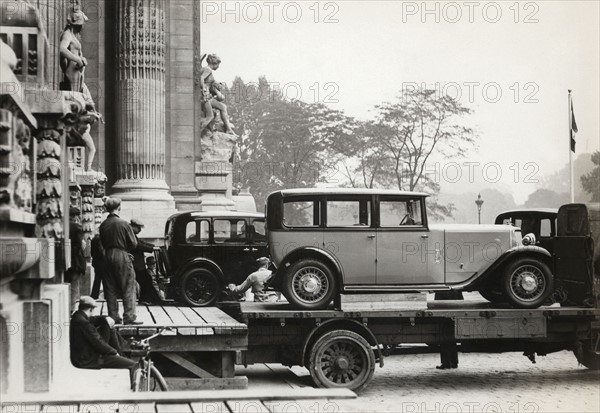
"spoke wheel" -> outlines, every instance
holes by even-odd
[[[285,277],[283,288],[283,293],[291,304],[302,309],[319,309],[326,308],[332,299],[336,289],[336,284],[334,276],[328,266],[318,260],[306,259],[297,262],[290,266]]]
[[[543,262],[528,258],[522,258],[516,260],[507,266],[503,281],[504,293],[510,304],[516,307],[523,308],[535,308],[540,306],[546,299],[553,290],[553,277],[549,269]]]
[[[191,306],[209,306],[214,304],[218,297],[220,289],[217,277],[209,270],[202,268],[197,268],[187,271],[181,278],[179,284],[179,291],[181,299],[187,304]]]
[[[163,377],[161,373],[153,366],[151,366],[150,371],[150,378],[146,371],[142,369],[137,369],[135,379],[134,391],[138,392],[155,391],[166,391],[168,390],[166,382]]]
[[[314,381],[319,387],[334,388],[347,388],[357,391],[363,389],[371,379],[375,369],[375,356],[369,343],[361,336],[351,331],[343,330],[337,330],[325,334],[315,342],[309,355],[309,370]]]

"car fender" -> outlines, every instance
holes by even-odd
[[[486,282],[488,278],[492,276],[496,271],[509,261],[521,256],[540,257],[542,261],[549,264],[551,261],[552,255],[545,249],[538,246],[531,245],[525,246],[522,245],[511,248],[504,253],[488,268],[481,274],[473,284],[473,286],[477,286],[482,283]]]
[[[318,324],[308,333],[303,343],[302,350],[302,357],[301,361],[305,367],[307,365],[306,360],[310,347],[318,337],[319,335],[336,330],[350,330],[360,335],[368,341],[370,345],[376,349],[376,352],[381,368],[384,364],[384,357],[377,340],[374,334],[365,325],[354,319],[330,319]]]
[[[278,277],[282,277],[287,267],[286,264],[290,264],[301,257],[306,258],[319,258],[330,264],[337,277],[341,288],[343,280],[343,271],[341,265],[335,256],[328,251],[317,247],[300,247],[287,254],[281,262],[281,264],[278,268]]]
[[[181,265],[177,272],[173,278],[178,278],[182,276],[187,271],[192,268],[198,267],[207,268],[214,272],[217,277],[222,280],[224,279],[224,275],[222,271],[218,265],[213,261],[209,259],[201,257],[197,257],[192,259]]]

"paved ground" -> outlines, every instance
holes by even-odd
[[[305,410],[313,413],[356,412],[405,412],[409,413],[456,412],[498,412],[521,413],[550,412],[600,412],[600,372],[588,370],[578,364],[572,353],[565,351],[538,358],[535,365],[519,353],[497,354],[460,354],[460,367],[455,370],[438,371],[434,368],[439,362],[439,355],[431,354],[387,357],[384,369],[376,368],[373,380],[357,400],[332,402],[308,402],[301,405]],[[280,365],[260,365],[239,369],[238,373],[249,376],[249,388],[271,386],[275,389],[280,388],[312,385],[306,369],[296,368],[292,371]],[[298,412],[300,406],[290,405],[279,409],[288,413]]]

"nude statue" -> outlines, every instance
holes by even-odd
[[[219,57],[215,54],[210,54],[207,56],[203,54],[200,64],[206,56],[207,66],[201,68],[200,75],[200,85],[203,95],[202,99],[203,105],[203,110],[206,116],[203,120],[208,125],[213,119],[213,109],[220,111],[220,116],[225,128],[225,133],[238,136],[233,131],[233,126],[230,122],[227,107],[223,102],[225,98],[221,91],[221,84],[214,80],[213,72],[219,68],[221,61]]]
[[[60,57],[60,66],[63,73],[63,79],[59,89],[82,93],[86,104],[86,110],[87,114],[82,118],[80,123],[72,132],[86,147],[88,151],[86,170],[90,170],[96,151],[95,145],[90,134],[92,124],[102,117],[95,109],[95,105],[88,88],[85,83],[85,68],[87,65],[87,60],[83,55],[81,41],[81,32],[85,23],[88,19],[86,15],[81,10],[80,5],[76,3],[67,19],[67,24],[61,35],[59,47]]]

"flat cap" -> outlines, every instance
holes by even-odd
[[[95,308],[97,305],[96,301],[91,297],[89,296],[81,296],[79,302],[79,309],[81,310],[89,308]]]
[[[150,256],[145,259],[146,264],[155,264],[156,262],[156,260],[154,256]]]
[[[115,210],[120,206],[122,202],[120,198],[115,198],[109,197],[109,198],[105,200],[105,206],[107,210],[107,211],[111,212]]]
[[[144,227],[144,224],[139,220],[135,218],[132,218],[130,222],[130,225],[134,225],[140,227]]]

